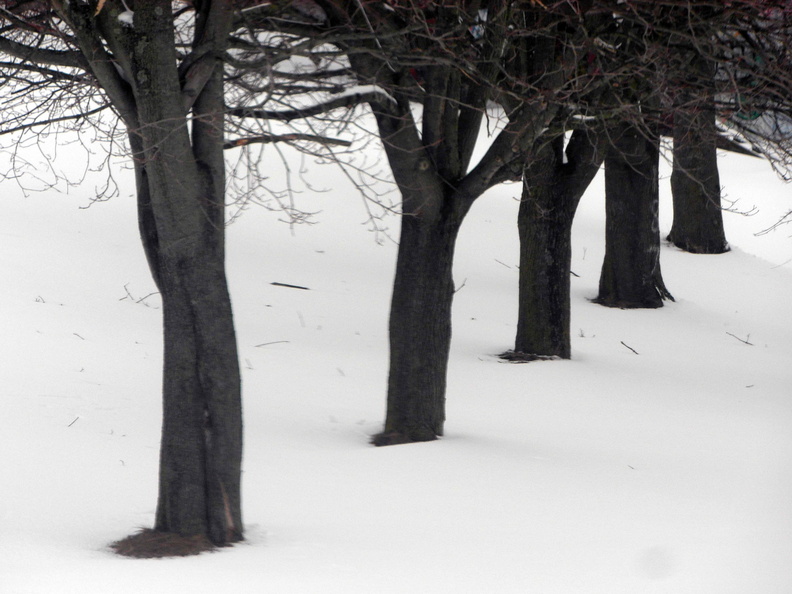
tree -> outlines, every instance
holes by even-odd
[[[678,90],[673,116],[673,168],[671,184],[674,214],[673,225],[667,240],[680,248],[691,253],[718,254],[729,250],[724,231],[721,204],[721,191],[717,160],[717,131],[713,97],[710,84],[701,89],[696,87],[694,83],[705,84],[714,77],[712,65],[695,52],[687,52],[688,70],[693,72],[697,81]]]
[[[53,2],[51,7],[44,3],[6,2],[2,17],[7,25],[0,40],[0,49],[14,60],[5,72],[34,71],[51,65],[68,67],[63,76],[98,86],[127,129],[135,167],[142,236],[152,273],[162,295],[164,343],[163,417],[158,504],[154,529],[158,532],[205,538],[214,545],[230,544],[243,538],[240,495],[242,432],[240,384],[234,328],[224,266],[224,175],[223,146],[224,95],[222,60],[233,23],[233,5],[224,1],[198,0],[181,8],[163,0],[134,3],[134,14],[122,2]]]
[[[614,120],[632,124],[647,138],[656,137],[646,122],[659,119],[660,105],[647,111],[648,81],[662,81],[663,49],[673,28],[655,17],[672,8],[691,7],[688,2],[610,2],[602,1],[514,4],[509,2],[441,3],[401,0],[389,3],[317,2],[326,18],[307,27],[270,21],[271,29],[282,27],[315,42],[330,42],[347,54],[356,83],[375,90],[368,99],[396,181],[402,195],[402,226],[390,321],[391,356],[385,429],[373,439],[377,445],[430,440],[442,434],[453,281],[451,273],[455,237],[471,204],[484,189],[508,179],[517,179],[529,153],[539,158],[538,143],[545,144],[544,131],[557,116],[568,120],[573,114],[594,117],[614,130]],[[509,121],[478,164],[469,164],[486,101],[498,102]],[[622,99],[595,107],[592,115],[581,110],[583,98],[605,86]],[[642,248],[645,253],[657,255],[655,209],[649,195],[649,245]],[[642,43],[640,30],[651,32],[652,44],[646,51],[635,50]],[[629,96],[619,91],[629,90],[637,79],[645,87]],[[653,281],[658,288],[659,267],[650,260]],[[731,19],[731,13],[721,17],[713,31]],[[735,10],[749,12],[754,8],[742,4]]]
[[[349,2],[326,6],[330,27],[347,35],[342,46],[358,81],[383,90],[369,101],[395,179],[402,196],[402,223],[390,318],[390,363],[386,420],[383,431],[372,440],[377,445],[434,440],[443,433],[447,365],[451,335],[451,307],[454,290],[452,270],[455,241],[462,222],[474,201],[487,189],[508,179],[519,179],[525,156],[557,113],[569,80],[563,69],[574,62],[568,31],[561,29],[558,11],[518,7],[493,1],[475,6],[399,3],[389,6]],[[510,105],[508,121],[478,163],[470,164],[488,99],[494,98]],[[527,50],[537,56],[521,71],[502,68],[507,55],[516,58]],[[413,117],[413,105],[421,106],[421,124]]]
[[[596,302],[610,307],[631,308],[660,308],[664,299],[673,299],[665,287],[660,270],[660,241],[658,221],[659,192],[658,188],[659,138],[650,136],[634,125],[626,123],[611,130],[612,139],[605,160],[606,210],[606,249]]]
[[[783,10],[771,2],[755,1],[716,4],[668,1],[659,3],[627,2],[618,12],[620,19],[615,26],[613,47],[633,54],[630,77],[617,93],[626,109],[627,120],[615,128],[613,149],[606,158],[607,244],[598,302],[621,307],[660,307],[664,298],[671,298],[660,274],[657,228],[656,166],[657,138],[669,117],[673,121],[674,161],[673,185],[675,217],[669,240],[689,251],[719,254],[729,249],[723,232],[716,155],[717,137],[714,113],[720,113],[729,124],[744,129],[753,127],[739,124],[748,105],[754,113],[788,114],[790,103],[780,96],[791,88],[789,75],[779,64],[790,62],[782,41],[789,36],[789,5]]]
[[[571,232],[575,213],[581,198],[602,163],[606,146],[604,134],[589,128],[574,130],[566,147],[563,131],[538,144],[538,155],[528,157],[523,177],[523,189],[518,218],[520,244],[519,299],[517,330],[514,352],[506,354],[506,358],[524,360],[539,357],[559,357],[565,359],[571,358],[570,319]]]
[[[658,306],[668,294],[659,272],[656,201],[653,158],[635,159],[623,150],[640,149],[639,137],[654,139],[659,132],[675,135],[675,163],[672,181],[676,214],[670,240],[689,250],[715,252],[727,248],[723,232],[715,148],[755,154],[715,129],[715,114],[769,152],[777,166],[788,161],[789,151],[778,131],[783,130],[788,103],[780,99],[781,89],[790,87],[785,55],[790,11],[766,2],[735,2],[724,5],[678,1],[648,2],[590,3],[586,23],[590,51],[583,54],[590,70],[608,80],[608,91],[595,100],[589,97],[580,113],[581,119],[606,127],[616,121],[633,128],[633,147],[618,133],[619,142],[608,140],[610,160],[608,250],[601,297],[614,305]],[[571,225],[577,198],[570,190],[571,180],[583,181],[579,191],[585,190],[585,176],[568,175],[578,169],[569,150],[557,136],[527,160],[519,219],[521,247],[519,317],[515,350],[503,354],[508,359],[526,360],[546,356],[566,358],[570,352],[567,243],[560,231]],[[743,109],[732,119],[735,103],[772,107],[761,125],[747,125]],[[634,190],[645,193],[643,208],[636,194],[623,191],[635,183]],[[639,164],[647,169],[642,174],[635,169]],[[614,170],[620,170],[628,177],[620,178]],[[753,59],[743,65],[746,54]],[[580,121],[570,127],[580,130]]]

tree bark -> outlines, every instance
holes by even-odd
[[[679,61],[678,69],[682,74],[674,82],[673,137],[673,167],[671,182],[674,215],[672,229],[667,239],[681,249],[692,253],[719,254],[729,250],[724,231],[721,204],[721,191],[717,159],[718,134],[715,115],[715,79],[717,66],[711,62],[703,48],[692,41],[691,35],[702,36],[701,27],[713,13],[713,8],[703,5],[694,9],[700,19],[695,29],[688,30],[691,13],[684,9],[677,14],[681,32],[670,40],[676,46],[675,59]]]
[[[596,173],[602,161],[601,139],[596,138],[593,133],[581,130],[573,134],[564,160],[564,139],[562,135],[540,145],[536,155],[527,162],[523,178],[523,192],[518,217],[520,244],[519,301],[517,331],[514,352],[508,357],[524,360],[536,357],[558,357],[566,359],[571,358],[570,315],[571,231],[575,213],[580,199]]]
[[[179,57],[171,1],[154,0],[136,3],[132,28],[117,18],[124,7],[118,3],[102,3],[101,10],[82,2],[58,3],[59,15],[69,24],[87,64],[126,125],[135,167],[139,225],[146,256],[162,297],[164,338],[163,416],[158,499],[154,530],[207,538],[217,546],[240,540],[243,534],[240,495],[242,440],[241,391],[235,334],[224,263],[223,206],[224,202],[222,57],[227,46],[233,14],[233,3],[208,0],[193,3],[196,19],[192,53]],[[192,139],[188,130],[192,120]]]
[[[658,220],[659,195],[658,190],[659,140],[632,124],[626,123],[615,128],[611,134],[611,143],[605,158],[606,208],[606,250],[599,285],[599,294],[595,302],[611,307],[630,308],[661,308],[665,299],[673,299],[664,284],[660,269],[660,242]]]
[[[389,331],[390,349],[390,369],[388,383],[387,413],[383,432],[373,438],[372,444],[383,445],[433,440],[442,435],[445,418],[446,376],[451,338],[451,309],[454,291],[452,272],[454,248],[461,221],[450,215],[427,221],[422,217],[408,214],[403,216],[397,264],[391,306]]]
[[[713,113],[705,109],[691,114],[679,109],[674,115],[674,145],[671,184],[674,215],[673,224],[668,240],[681,249],[692,253],[719,254],[730,250],[726,240],[721,207],[721,190],[717,160],[717,132]]]
[[[136,196],[138,228],[143,248],[151,274],[157,288],[161,293],[162,289],[161,273],[159,258],[159,242],[157,234],[156,223],[152,207],[148,175],[146,171],[144,149],[142,139],[137,132],[129,130],[127,135],[131,150],[136,183]]]
[[[428,152],[423,146],[406,101],[394,110],[392,105],[372,105],[390,165],[402,195],[402,221],[389,323],[390,360],[386,418],[383,431],[372,439],[373,445],[384,445],[433,440],[442,435],[445,416],[445,399],[446,377],[451,336],[451,311],[454,289],[452,274],[454,248],[460,225],[472,201],[465,201],[443,181],[433,166]]]
[[[163,435],[161,445],[159,495],[154,529],[188,536],[202,534],[219,546],[242,539],[240,492],[242,441],[241,395],[237,350],[223,256],[223,226],[218,217],[223,201],[223,169],[212,166],[222,161],[222,101],[221,67],[218,60],[213,77],[202,90],[193,116],[209,121],[214,112],[212,126],[193,125],[193,140],[189,137],[178,75],[172,23],[161,15],[170,15],[170,2],[149,3],[137,7],[134,24],[147,32],[136,44],[133,59],[137,75],[135,91],[141,138],[150,203],[158,243],[157,266],[163,303],[164,345],[163,400]]]
[[[390,318],[390,364],[386,419],[383,431],[371,440],[376,446],[432,440],[443,434],[446,377],[451,335],[451,307],[454,289],[452,271],[455,242],[461,223],[475,199],[493,185],[514,177],[522,168],[525,154],[560,108],[542,93],[510,110],[509,120],[474,167],[469,167],[478,130],[468,127],[480,125],[483,116],[473,111],[483,109],[492,84],[478,77],[466,77],[455,65],[441,61],[436,65],[423,65],[413,73],[406,65],[384,59],[380,40],[376,45],[366,41],[349,54],[350,64],[361,83],[375,84],[389,92],[369,100],[394,179],[402,195],[402,226]],[[397,21],[385,21],[391,27],[388,44],[409,52],[422,42],[404,33]],[[489,59],[481,61],[480,73],[492,71],[493,83],[498,74]],[[413,103],[421,101],[423,109],[420,129],[413,115]],[[458,27],[458,15],[449,7],[438,9]],[[485,55],[500,55],[501,39],[491,39],[494,43]],[[338,24],[345,27],[347,16],[341,13]],[[415,85],[414,73],[421,76],[421,85]]]

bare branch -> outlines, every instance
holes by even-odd
[[[383,91],[373,91],[364,93],[349,93],[309,107],[290,110],[267,110],[244,108],[227,108],[227,114],[242,118],[253,118],[265,120],[273,120],[283,122],[288,122],[298,119],[306,119],[321,114],[327,113],[336,109],[352,107],[376,100],[381,99],[383,95]]]
[[[351,141],[307,134],[291,133],[292,134],[272,135],[268,134],[252,137],[246,137],[224,142],[223,148],[226,149],[241,147],[253,144],[266,144],[280,142],[284,142],[293,143],[301,141],[322,144],[322,145],[351,146]]]
[[[31,123],[22,125],[7,129],[0,129],[0,136],[9,134],[33,128],[48,126],[57,123],[74,120],[84,119],[108,109],[112,106],[108,103],[97,108],[71,115],[56,117],[43,120],[37,120]]]

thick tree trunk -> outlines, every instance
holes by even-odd
[[[564,163],[563,135],[543,144],[535,156],[527,163],[523,178],[523,192],[518,217],[520,244],[519,301],[517,331],[514,352],[506,355],[508,359],[527,360],[537,357],[557,357],[568,359],[571,355],[570,318],[571,231],[575,213],[580,199],[596,173],[602,160],[597,139],[581,130],[573,135]]]
[[[681,110],[674,113],[674,139],[673,168],[671,180],[674,214],[673,224],[668,240],[678,247],[692,253],[719,254],[730,250],[725,236],[721,206],[721,190],[717,160],[717,133],[713,113],[706,109],[690,115]]]
[[[515,166],[522,161],[521,157],[552,118],[558,108],[544,100],[525,103],[512,111],[512,119],[498,135],[476,166],[469,169],[477,131],[466,128],[480,123],[481,117],[471,111],[484,105],[489,89],[487,85],[470,94],[464,89],[469,85],[478,86],[478,82],[460,76],[453,65],[421,68],[423,113],[420,131],[413,115],[413,103],[417,96],[413,78],[406,68],[398,70],[371,51],[350,52],[350,64],[361,82],[377,84],[393,93],[389,98],[384,96],[370,102],[394,179],[402,195],[402,227],[390,319],[390,364],[386,420],[383,432],[371,439],[375,446],[433,440],[444,433],[446,376],[451,334],[451,307],[454,289],[452,276],[453,254],[459,228],[473,201],[490,187],[513,176]]]
[[[611,144],[605,158],[606,206],[606,249],[596,302],[609,307],[632,308],[661,308],[665,299],[672,299],[663,282],[659,263],[660,243],[658,220],[659,195],[658,190],[659,138],[649,138],[647,133],[630,124],[624,124],[613,130]]]
[[[518,217],[520,241],[519,303],[515,355],[528,359],[535,357],[559,357],[567,359],[571,357],[570,322],[570,292],[571,232],[572,216],[568,214],[564,204],[555,205],[550,213],[543,212],[541,204],[547,196],[536,196],[543,191],[535,188],[530,199],[523,199]]]
[[[156,263],[163,303],[164,341],[163,402],[163,435],[161,444],[159,493],[155,529],[187,536],[203,535],[219,546],[242,539],[240,492],[242,433],[240,381],[235,335],[224,264],[222,212],[224,181],[222,163],[222,87],[219,61],[214,76],[206,85],[195,105],[194,116],[203,122],[193,126],[193,140],[189,137],[179,79],[171,25],[161,15],[170,13],[170,4],[163,1],[159,7],[152,2],[136,9],[135,24],[148,33],[133,53],[137,71],[146,74],[138,77],[135,95],[140,125],[139,133],[144,153],[143,166],[149,189],[150,212],[156,227],[157,246]],[[142,221],[141,226],[147,229],[150,222]]]
[[[446,376],[451,336],[451,309],[454,291],[452,272],[454,248],[461,220],[450,213],[432,221],[408,214],[403,216],[400,241],[391,307],[389,332],[390,340],[390,370],[388,384],[387,412],[384,430],[371,441],[376,445],[384,445],[433,440],[442,435],[445,416]]]
[[[160,486],[155,529],[185,535],[203,534],[218,546],[242,539],[240,492],[242,433],[240,384],[234,331],[222,260],[208,242],[192,241],[184,246],[193,253],[171,249],[163,258],[164,373],[163,378],[163,431],[160,459]]]

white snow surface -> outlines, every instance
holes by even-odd
[[[136,560],[115,556],[107,544],[154,523],[160,421],[161,311],[137,237],[132,175],[120,170],[121,196],[87,208],[96,186],[90,179],[67,194],[50,191],[25,194],[11,181],[4,181],[0,222],[3,328],[0,355],[4,396],[0,427],[0,593],[9,594],[307,593],[788,594],[792,589],[792,243],[789,226],[754,237],[790,208],[790,190],[758,159],[729,155],[721,159],[722,184],[739,209],[759,208],[754,217],[725,213],[731,253],[715,256],[691,255],[664,244],[661,258],[665,282],[677,300],[658,310],[626,311],[593,305],[604,249],[603,181],[598,177],[583,200],[574,230],[572,294],[573,360],[507,365],[494,355],[512,347],[517,308],[517,184],[497,188],[477,201],[458,239],[454,331],[449,370],[446,435],[437,442],[375,449],[367,443],[384,419],[388,348],[386,323],[397,247],[390,241],[376,244],[359,197],[333,165],[307,165],[316,190],[297,197],[304,209],[320,211],[315,224],[288,228],[277,213],[251,206],[228,227],[228,266],[240,349],[245,411],[244,510],[246,542],[214,553],[183,559]],[[671,218],[667,178],[662,185],[661,233],[668,234]],[[308,291],[274,286],[272,281],[306,286]],[[385,219],[396,236],[398,217]]]

